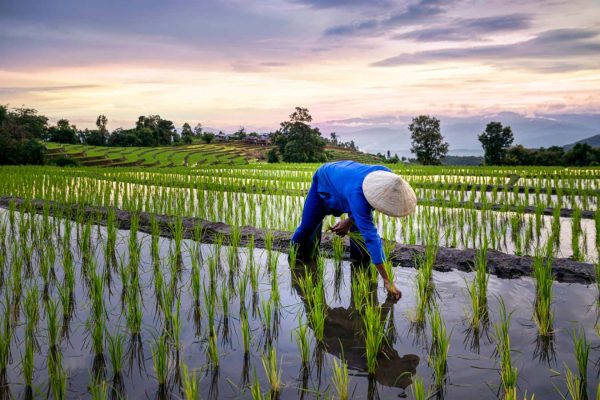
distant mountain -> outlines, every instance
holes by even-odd
[[[498,121],[512,128],[515,138],[514,144],[520,144],[529,148],[549,147],[554,145],[561,146],[600,134],[600,114],[539,114],[531,116],[510,112],[500,112],[502,113],[465,117],[436,116],[440,119],[442,133],[450,145],[450,154],[477,156],[483,153],[480,143],[477,138],[490,121]],[[335,132],[345,141],[354,140],[361,150],[373,153],[389,151],[403,155],[407,155],[411,146],[408,126],[413,116],[394,116],[382,117],[353,119],[329,121],[316,124],[326,137],[331,132]]]
[[[562,147],[566,150],[569,150],[573,148],[577,143],[581,143],[588,144],[593,147],[600,147],[600,134],[580,140],[574,143],[569,144]]]

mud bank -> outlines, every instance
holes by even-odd
[[[45,204],[51,215],[63,216],[68,215],[74,220],[78,216],[93,217],[96,222],[105,225],[110,208],[68,205],[50,201],[37,200],[27,201],[19,197],[2,196],[0,200],[0,208],[8,208],[13,201],[17,208],[27,204],[25,208],[40,214],[44,212]],[[488,250],[488,272],[503,278],[516,278],[532,274],[532,257],[507,254],[493,250]],[[553,272],[556,280],[562,282],[591,283],[595,281],[594,268],[592,264],[579,262],[563,258],[558,258],[553,261]],[[474,249],[459,249],[439,247],[434,268],[439,271],[450,271],[454,269],[465,271],[472,271],[476,252]],[[221,235],[225,244],[229,242],[232,226],[218,222],[212,222],[197,218],[183,217],[182,222],[184,230],[183,237],[187,239],[193,239],[196,225],[201,225],[203,234],[201,242],[212,243]],[[421,245],[409,245],[397,243],[391,257],[393,265],[415,268],[414,258],[424,254],[425,247]],[[246,245],[250,237],[254,236],[254,243],[256,248],[265,248],[265,240],[268,230],[247,226],[241,228],[241,246]],[[289,243],[292,233],[285,231],[271,231],[273,238],[273,249],[285,253],[289,251]],[[172,228],[175,222],[176,217],[161,215],[154,215],[162,237],[173,237]],[[115,209],[116,223],[119,229],[125,230],[130,229],[132,212]],[[139,232],[151,233],[152,214],[139,212]],[[333,254],[332,241],[334,234],[323,233],[321,248],[325,255],[331,257]],[[347,250],[344,255],[344,260],[349,260],[349,254]]]

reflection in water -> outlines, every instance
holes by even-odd
[[[323,343],[316,348],[317,355],[323,350],[339,358],[345,359],[349,369],[367,373],[367,362],[364,355],[365,349],[362,320],[358,311],[354,309],[354,302],[352,297],[348,308],[340,307],[331,308],[326,305],[326,316]],[[412,377],[415,373],[420,360],[417,355],[409,354],[402,356],[389,344],[394,342],[389,337],[393,338],[396,333],[392,323],[388,329],[388,343],[384,342],[378,361],[378,367],[376,373],[369,382],[369,398],[377,398],[376,382],[385,386],[406,389],[412,382]],[[303,264],[298,262],[292,269],[292,286],[303,300],[306,313],[307,304],[298,283],[299,278],[303,278],[308,274],[316,273],[316,263]],[[394,303],[389,299],[381,305],[382,311],[381,322],[393,321],[392,315]],[[364,266],[352,264],[351,279],[357,279],[356,274]],[[376,296],[377,287],[376,282],[371,285],[369,295]],[[355,296],[352,291],[351,296]],[[302,370],[301,375],[305,375]]]

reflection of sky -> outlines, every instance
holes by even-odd
[[[317,121],[362,117],[375,121],[423,111],[450,115],[483,114],[505,109],[520,112],[598,111],[600,44],[597,25],[600,9],[594,2],[584,1],[504,2],[444,2],[433,0],[363,2],[351,0],[188,1],[160,2],[79,1],[43,2],[8,0],[0,4],[0,103],[34,106],[54,118],[67,117],[82,127],[92,126],[98,113],[107,113],[112,128],[132,125],[138,115],[158,112],[180,124],[185,120],[228,129],[242,124],[255,129],[273,129],[297,104],[309,107]]]
[[[514,365],[519,369],[519,389],[545,399],[559,398],[549,380],[553,374],[549,368],[564,372],[563,361],[575,368],[570,333],[574,327],[584,328],[592,346],[588,374],[595,377],[594,360],[598,359],[600,341],[593,331],[596,314],[594,304],[597,294],[595,286],[554,283],[555,338],[556,360],[550,367],[533,359],[536,331],[531,319],[535,283],[529,278],[505,280],[490,276],[488,294],[492,322],[497,322],[497,296],[502,296],[513,315],[510,331]],[[470,311],[465,285],[474,275],[457,271],[445,273],[434,271],[433,278],[438,296],[437,300],[450,337],[448,398],[471,398],[474,392],[482,399],[496,399],[495,389],[500,382],[492,340],[482,339],[480,354],[471,351],[465,343],[465,316]],[[278,285],[281,298],[281,320],[278,339],[275,343],[284,383],[284,398],[296,398],[300,365],[299,355],[291,333],[298,325],[298,312],[304,318],[303,302],[291,285],[291,277],[286,255],[275,253],[278,257]],[[70,393],[86,396],[92,358],[85,322],[89,317],[88,291],[82,284],[80,260],[76,242],[76,230],[72,229],[72,244],[76,268],[76,310],[69,340],[62,343],[63,362],[69,373]],[[142,296],[144,304],[143,333],[146,372],[135,370],[126,374],[125,382],[128,393],[150,398],[156,390],[150,347],[161,328],[160,317],[156,316],[150,235],[139,233],[142,263],[140,269]],[[410,268],[394,268],[395,281],[404,296],[394,307],[394,324],[399,335],[393,346],[400,356],[415,354],[421,358],[416,373],[430,383],[432,374],[427,364],[428,344],[416,342],[407,317],[415,307],[414,281],[417,271]],[[182,325],[182,359],[193,369],[205,366],[205,337],[207,325],[204,314],[203,336],[196,339],[190,312],[192,308],[191,290],[189,286],[191,262],[188,250],[194,246],[194,241],[185,240],[180,282]],[[222,397],[234,397],[238,393],[243,357],[239,321],[239,294],[232,290],[230,302],[231,343],[218,342],[221,364],[218,384]],[[326,299],[330,307],[350,307],[350,263],[343,263],[341,271],[340,297],[336,300],[334,262],[327,261],[325,269]],[[106,290],[105,299],[111,333],[126,332],[122,314],[120,274],[115,271],[112,275],[112,293]],[[252,330],[251,378],[254,367],[265,391],[267,386],[260,358],[263,347],[263,326],[258,315],[249,311]],[[270,277],[266,269],[266,253],[261,249],[255,249],[255,264],[260,270],[259,297],[266,300],[270,297]],[[330,381],[333,356],[326,354],[320,384],[313,367],[308,387],[324,389]],[[165,280],[169,281],[169,253],[173,242],[161,237],[159,245]],[[364,398],[367,391],[367,381],[364,374],[350,376],[350,388],[356,390],[356,397]],[[103,246],[97,240],[99,234],[105,242],[107,235],[106,227],[92,230],[92,242],[98,245],[98,267],[104,266]],[[117,251],[127,263],[129,231],[118,231]],[[395,398],[403,390],[386,386],[377,386],[382,398]],[[219,278],[219,286],[228,281],[227,249],[224,245],[222,252],[223,271]],[[9,369],[9,382],[21,382],[20,363],[12,363]],[[204,263],[201,274],[207,274],[206,260],[214,253],[214,245],[201,245]],[[45,338],[39,336],[43,356],[36,361],[42,364],[47,354]],[[63,282],[60,254],[56,261],[57,282]],[[211,375],[203,375],[201,387],[205,395],[210,383]],[[246,251],[240,249],[240,268],[246,268]],[[552,378],[555,384],[564,391],[564,379]],[[379,300],[382,304],[386,296],[379,281]],[[22,385],[12,384],[13,394],[18,395]],[[45,384],[44,374],[35,374],[41,385]],[[249,285],[246,303],[250,308],[251,289]],[[221,320],[221,307],[217,307],[217,326]],[[8,211],[0,209],[0,217],[7,218]],[[590,390],[595,383],[595,379],[589,379]],[[50,294],[58,301],[56,289]],[[35,221],[41,223],[43,217],[37,216]],[[37,371],[43,371],[45,366],[40,364]],[[36,274],[33,279],[42,279]]]

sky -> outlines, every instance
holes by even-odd
[[[483,1],[463,0],[427,0],[405,1],[379,0],[194,0],[46,0],[0,0],[0,104],[33,107],[53,120],[65,117],[80,128],[93,127],[97,114],[107,115],[110,129],[133,126],[139,115],[158,114],[179,126],[184,122],[233,131],[243,125],[247,130],[274,131],[298,105],[309,109],[315,122],[327,126],[356,128],[423,114],[463,117],[509,112],[528,115],[561,113],[600,114],[600,2],[596,0]]]

